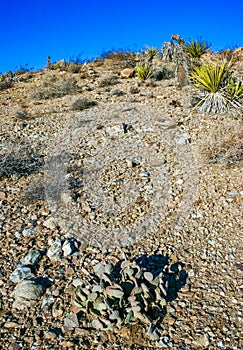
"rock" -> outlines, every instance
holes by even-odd
[[[176,142],[178,145],[182,145],[191,143],[191,138],[189,134],[186,133],[182,135],[176,140]]]
[[[107,127],[106,129],[106,133],[110,136],[119,136],[124,134],[124,128],[122,124],[120,125],[114,125],[110,127]]]
[[[47,255],[51,261],[60,261],[62,256],[62,245],[61,240],[60,238],[56,238],[55,242],[53,239],[49,239],[49,243],[50,247],[47,251]]]
[[[10,276],[10,280],[13,282],[17,283],[24,279],[26,279],[30,277],[32,273],[30,268],[26,266],[22,265],[19,265],[12,273]]]
[[[41,255],[39,251],[33,251],[29,253],[24,257],[20,260],[20,263],[24,265],[34,265],[38,262],[41,257]]]
[[[15,298],[15,300],[12,307],[20,310],[23,309],[27,307],[31,307],[35,305],[43,294],[45,290],[45,286],[36,282],[33,278],[32,280],[24,280],[17,285],[14,289],[12,293],[12,294]]]
[[[2,201],[6,200],[6,194],[4,192],[0,192],[0,201]]]
[[[78,318],[76,313],[70,312],[72,313],[67,314],[67,317],[65,317],[64,322],[64,326],[68,328],[74,328],[79,326],[79,323]]]
[[[123,69],[120,73],[121,78],[125,78],[127,79],[133,77],[135,73],[135,70],[132,68],[127,68]]]
[[[209,345],[209,341],[206,335],[203,335],[195,339],[193,343],[194,345],[199,347],[202,348],[207,348]]]
[[[43,226],[45,226],[47,228],[51,229],[55,229],[56,227],[56,221],[55,219],[51,217],[52,218],[50,218],[43,222]]]
[[[69,256],[75,251],[76,247],[75,243],[76,243],[75,239],[73,238],[69,239],[67,239],[63,244],[62,248],[63,254],[64,257]]]
[[[33,229],[24,229],[22,232],[22,233],[24,237],[28,237],[34,235],[35,235],[35,230]]]

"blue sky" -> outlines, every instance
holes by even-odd
[[[80,55],[84,58],[91,58],[99,55],[104,50],[123,48],[127,47],[138,51],[147,45],[161,48],[164,41],[169,41],[172,33],[180,34],[186,41],[191,38],[196,39],[201,36],[212,44],[213,50],[219,50],[235,46],[243,46],[243,1],[213,0],[194,1],[132,0],[108,0],[104,1],[92,0],[0,0],[0,11],[1,15],[0,26],[1,39],[0,72],[4,73],[8,71],[27,64],[38,69],[45,67],[47,56],[51,56],[52,62],[63,58],[67,60],[71,57]]]

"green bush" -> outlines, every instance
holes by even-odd
[[[243,87],[241,81],[232,79],[231,72],[232,64],[224,62],[222,63],[218,63],[204,64],[199,67],[194,67],[194,71],[192,72],[191,77],[193,81],[193,85],[198,88],[205,92],[205,97],[200,101],[198,105],[201,105],[200,110],[205,112],[224,113],[228,111],[230,107],[232,107],[238,110],[242,110],[242,103],[241,99],[243,95]]]
[[[148,57],[150,61],[151,60],[156,56],[158,56],[158,48],[152,47],[147,47],[147,48],[145,52],[145,53]]]
[[[151,76],[152,72],[151,66],[150,65],[146,63],[143,63],[139,65],[136,68],[136,72],[137,76],[141,81],[145,81],[146,80]]]
[[[94,266],[95,279],[90,289],[80,285],[76,288],[74,304],[84,313],[92,319],[92,326],[97,329],[106,329],[111,330],[115,328],[121,328],[131,323],[134,323],[139,321],[147,325],[148,330],[148,334],[151,334],[155,327],[155,323],[160,323],[165,315],[167,302],[166,299],[167,294],[165,282],[163,281],[164,276],[162,272],[156,277],[150,272],[140,266],[134,261],[127,260],[122,262],[119,273],[114,265],[108,264],[102,262]]]
[[[191,39],[187,45],[186,43],[187,50],[191,58],[199,58],[204,54],[210,50],[211,44],[210,44],[205,40],[200,39],[196,41],[192,39]]]

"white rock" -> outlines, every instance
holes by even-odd
[[[52,218],[50,218],[43,222],[43,226],[45,226],[47,228],[51,229],[55,229],[56,225],[56,221],[55,219],[51,217]]]
[[[30,268],[26,266],[22,265],[20,265],[11,273],[10,278],[10,280],[16,283],[20,282],[22,280],[26,279],[30,277],[32,273]]]
[[[62,249],[64,257],[71,255],[74,252],[75,248],[75,244],[73,239],[67,239],[63,244]]]
[[[48,243],[49,243],[50,247],[47,251],[47,255],[51,261],[60,261],[62,256],[62,245],[61,240],[60,238],[56,238],[56,240],[54,240],[50,239]]]
[[[39,251],[33,251],[31,252],[30,252],[24,257],[20,260],[20,263],[24,265],[35,265],[38,261],[40,259],[41,255]]]

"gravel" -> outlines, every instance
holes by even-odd
[[[242,349],[242,244],[241,227],[242,171],[238,165],[227,167],[203,162],[196,144],[205,119],[214,126],[218,120],[192,112],[188,105],[190,89],[178,90],[173,79],[157,82],[155,87],[139,85],[140,93],[130,96],[129,91],[136,78],[118,81],[122,90],[128,95],[116,96],[101,88],[91,76],[82,82],[90,87],[86,93],[90,100],[97,100],[99,105],[81,112],[70,111],[70,107],[77,94],[37,103],[25,97],[36,85],[45,73],[39,71],[29,83],[20,82],[13,88],[1,92],[1,120],[0,125],[1,163],[0,214],[0,334],[2,349],[155,349],[159,348],[182,349]],[[174,290],[168,303],[166,315],[161,325],[161,331],[157,339],[147,338],[143,324],[131,325],[115,331],[99,332],[92,327],[90,320],[79,314],[72,301],[75,287],[92,279],[94,266],[103,261],[114,264],[124,259],[124,253],[131,258],[141,259],[153,271],[160,268],[157,256],[162,256],[184,271],[186,282]],[[28,121],[16,120],[14,114],[24,100],[28,105],[28,113],[36,116]],[[176,108],[170,104],[173,99],[180,103]],[[93,67],[102,76],[102,68]]]

